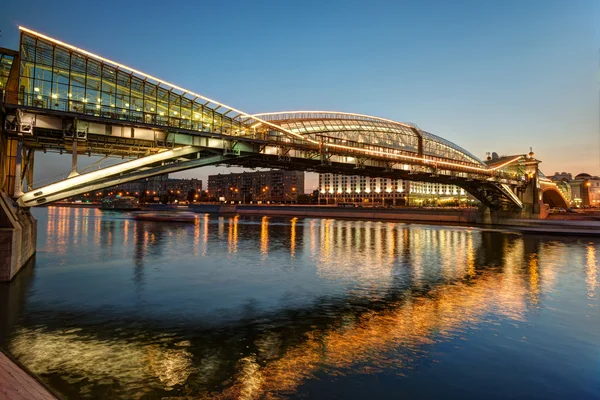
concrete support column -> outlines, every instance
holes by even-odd
[[[13,198],[21,192],[22,182],[23,145],[20,141],[9,139],[0,131],[0,281],[10,281],[15,275],[34,255],[36,251],[37,231],[37,222],[30,213],[28,209],[19,208]],[[32,178],[33,164],[29,164],[30,169]]]
[[[0,190],[7,192],[10,196],[14,195],[16,171],[16,167],[18,144],[16,140],[10,139],[0,132],[0,159],[2,160],[2,164],[0,172]]]
[[[527,185],[522,197],[522,201],[524,206],[521,214],[521,218],[540,219],[546,218],[547,212],[543,205],[542,197],[542,193],[539,182],[539,165],[540,161],[534,158],[533,152],[530,152],[528,158],[525,163],[525,172],[527,176]]]
[[[34,158],[35,152],[32,148],[28,151],[27,158],[27,168],[25,176],[27,181],[27,191],[29,191],[33,190],[33,180],[34,162]]]
[[[16,161],[14,171],[14,182],[13,197],[20,197],[23,193],[22,177],[23,163],[23,142],[20,140],[17,141],[16,157]]]
[[[10,198],[6,192],[0,191],[0,281],[10,281],[15,275],[34,255],[36,251],[37,231],[37,222],[28,210],[18,208],[15,202]]]
[[[78,156],[77,149],[77,140],[76,137],[73,141],[72,148],[72,169],[68,177],[69,178],[79,175],[77,171]]]

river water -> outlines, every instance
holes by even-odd
[[[9,284],[0,285],[0,345],[67,399],[312,398],[317,399],[480,398],[573,399],[600,398],[600,324],[598,276],[599,239],[528,235],[474,228],[402,224],[394,222],[198,215],[196,224],[173,224],[133,221],[127,214],[105,213],[95,209],[50,207],[33,210],[39,222],[37,258]]]

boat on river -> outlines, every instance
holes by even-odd
[[[123,196],[121,197],[117,197],[111,198],[109,197],[102,199],[102,202],[99,208],[106,211],[136,211],[141,210],[138,199],[136,197],[128,196]]]
[[[134,213],[133,218],[139,221],[171,222],[189,222],[194,223],[196,220],[196,215],[194,212],[184,211],[142,211]]]

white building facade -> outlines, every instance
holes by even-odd
[[[372,203],[378,205],[440,206],[449,205],[473,204],[475,200],[461,188],[454,185],[425,182],[419,182],[376,177],[371,177],[351,175],[326,174],[319,174],[319,204],[357,203]]]

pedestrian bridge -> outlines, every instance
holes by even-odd
[[[0,50],[6,63],[3,88],[3,145],[6,149],[0,163],[3,167],[2,188],[14,197],[22,207],[40,206],[76,195],[151,176],[214,164],[290,169],[448,183],[461,186],[487,206],[494,209],[523,209],[527,188],[532,188],[536,197],[539,190],[537,160],[531,155],[515,155],[495,164],[485,163],[460,146],[411,124],[362,114],[326,111],[293,111],[273,113],[250,114],[135,69],[22,27],[19,51]],[[73,166],[69,178],[37,188],[32,178],[34,154],[41,152],[72,153]],[[128,160],[120,164],[87,173],[78,173],[77,157],[82,155],[118,156]]]

